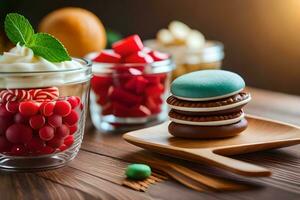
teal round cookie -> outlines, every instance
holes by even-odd
[[[245,83],[242,77],[235,73],[223,70],[202,70],[200,71],[192,72],[181,76],[177,78],[172,82],[171,87],[171,93],[176,97],[182,99],[199,101],[203,100],[204,101],[208,100],[224,98],[230,96],[239,92],[245,87]]]

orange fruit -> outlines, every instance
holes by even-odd
[[[99,18],[96,15],[89,11],[81,8],[69,7],[59,9],[52,12],[43,18],[39,26],[39,31],[48,33],[54,36],[62,42],[67,49],[70,55],[74,57],[83,57],[87,54],[91,52],[97,51],[98,52],[105,48],[106,44],[106,34],[105,29]]]

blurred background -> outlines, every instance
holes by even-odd
[[[221,41],[224,45],[225,56],[222,68],[236,72],[245,78],[247,85],[277,91],[293,94],[300,94],[300,11],[300,0],[250,0],[246,1],[234,0],[154,0],[143,1],[137,0],[45,0],[0,0],[1,33],[3,36],[3,19],[8,12],[17,12],[24,15],[37,27],[41,19],[50,12],[58,8],[69,6],[81,7],[89,10],[98,16],[106,28],[112,29],[125,36],[135,33],[139,34],[143,40],[155,38],[158,30],[168,26],[169,22],[173,20],[180,20],[192,28],[200,31],[207,39]],[[2,45],[2,51],[6,46],[6,41],[2,38],[0,42]]]

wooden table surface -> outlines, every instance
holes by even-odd
[[[0,199],[41,199],[45,200],[50,199],[56,200],[77,199],[160,199],[179,200],[186,199],[190,200],[195,199],[228,199],[232,200],[237,199],[254,200],[282,199],[286,200],[293,199],[300,199],[300,145],[295,146],[282,149],[237,156],[237,158],[263,166],[271,169],[273,173],[272,177],[264,178],[252,178],[236,177],[237,179],[249,181],[256,186],[246,191],[232,192],[197,192],[187,188],[170,179],[166,181],[151,186],[147,192],[138,192],[128,188],[121,186],[125,167],[130,163],[130,155],[142,149],[129,144],[122,140],[121,134],[104,134],[97,131],[90,125],[88,125],[85,135],[81,150],[76,158],[65,167],[55,170],[36,173],[0,173]],[[249,88],[253,99],[246,109],[247,113],[270,118],[300,125],[300,97],[294,96],[251,88]],[[186,163],[186,165],[200,170],[210,170],[210,168],[190,163]],[[224,174],[222,170],[214,169],[214,173]]]

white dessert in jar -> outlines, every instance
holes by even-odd
[[[86,80],[85,69],[84,65],[86,64],[83,60],[75,59],[70,60],[72,61],[67,61],[56,63],[51,62],[41,57],[35,55],[31,49],[21,45],[17,44],[16,47],[12,48],[9,52],[5,52],[0,58],[0,88],[23,88],[46,87],[56,85],[63,85],[63,84],[76,82],[77,83]],[[10,73],[14,73],[14,75],[10,77]],[[28,73],[32,71],[32,74]]]

